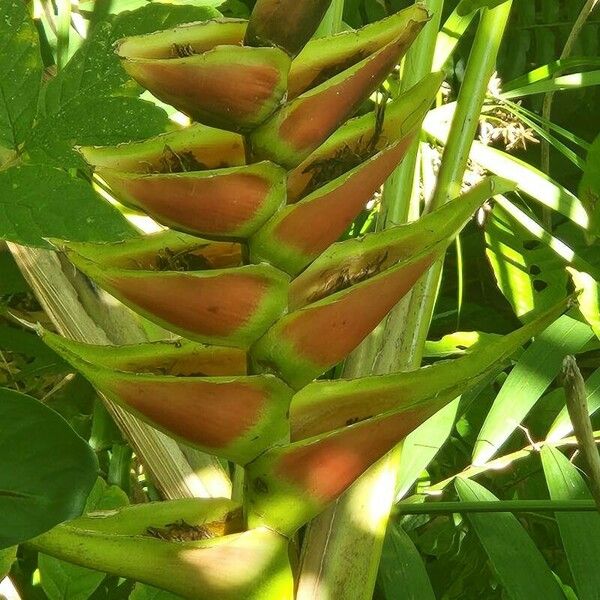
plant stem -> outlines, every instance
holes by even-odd
[[[542,441],[538,442],[534,445],[529,445],[515,452],[502,456],[482,465],[471,465],[462,471],[426,488],[424,492],[427,495],[438,494],[458,476],[465,478],[471,478],[487,471],[494,471],[507,468],[514,462],[528,456],[534,452],[539,452],[544,445],[550,444],[554,447],[577,445],[577,440],[573,435],[568,437],[551,441]],[[600,430],[593,433],[595,443],[600,443]],[[414,496],[408,500],[418,497]]]
[[[598,510],[600,511],[600,455],[596,447],[594,436],[589,414],[585,382],[578,367],[574,356],[569,355],[563,360],[562,375],[567,407],[579,448],[587,465],[590,489]]]
[[[542,500],[512,500],[510,501],[488,501],[466,502],[431,502],[415,504],[405,503],[397,504],[394,509],[394,516],[406,515],[429,514],[476,513],[519,512],[535,512],[539,511],[558,512],[564,512],[593,511],[597,510],[594,500],[574,500],[564,501]]]
[[[312,522],[308,528],[302,550],[301,567],[296,600],[342,598],[346,600],[366,600],[372,598],[387,523],[395,492],[395,482],[400,453],[398,448],[372,467],[331,507]],[[386,185],[384,196],[385,216],[378,224],[378,229],[406,221],[413,201],[413,188],[418,145],[418,140],[400,167]],[[408,88],[430,72],[444,0],[428,0],[425,4],[434,17],[421,33],[411,48],[405,62],[406,79],[402,85]],[[402,333],[396,326],[398,321],[388,318],[353,354],[344,367],[344,377],[350,377],[373,372],[384,373],[387,366],[382,363],[375,366],[379,346],[383,338],[388,337],[394,340]],[[398,359],[406,370],[413,364],[413,353],[408,353]],[[393,331],[388,330],[388,324],[393,324]]]

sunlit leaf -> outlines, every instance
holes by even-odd
[[[564,600],[564,595],[559,584],[536,546],[513,514],[500,512],[484,514],[469,513],[467,517],[478,537],[499,579],[511,600],[531,600],[535,598],[543,598],[547,600]],[[455,485],[462,502],[493,501],[498,499],[482,486],[468,479],[456,478]]]
[[[597,600],[600,588],[600,571],[597,567],[596,557],[600,556],[600,514],[591,512],[556,512],[555,516],[559,529],[569,566],[575,582],[579,600]],[[552,500],[578,500],[591,499],[591,494],[583,478],[576,467],[558,450],[546,444],[541,451],[541,459],[547,483]]]
[[[386,598],[393,599],[401,589],[403,600],[435,600],[435,596],[422,559],[416,547],[408,535],[399,524],[391,522],[388,526],[384,541],[378,576],[378,584],[382,589]]]
[[[568,277],[561,262],[553,251],[540,241],[531,238],[527,231],[500,206],[496,205],[486,221],[486,252],[492,266],[496,281],[501,291],[511,304],[516,315],[525,319],[536,311],[543,310],[567,295],[567,287]]]
[[[600,134],[593,143],[588,152],[583,175],[579,185],[578,192],[580,200],[588,212],[590,220],[590,231],[592,235],[600,235]]]
[[[480,431],[473,452],[473,463],[477,465],[487,462],[505,442],[512,433],[516,429],[560,371],[562,361],[566,355],[577,353],[594,336],[590,326],[564,314],[536,338],[522,355],[504,383],[490,410]]]

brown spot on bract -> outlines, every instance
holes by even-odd
[[[287,245],[292,246],[306,256],[316,256],[341,237],[351,223],[401,160],[410,146],[413,136],[409,136],[373,158],[362,168],[348,177],[342,184],[325,194],[305,203],[295,204],[293,210],[274,228],[274,236]]]
[[[304,360],[309,360],[317,366],[325,368],[338,363],[364,339],[393,307],[412,287],[434,260],[435,255],[427,255],[419,260],[380,276],[369,284],[365,283],[348,291],[334,302],[313,307],[309,306],[292,315],[281,333],[282,337],[292,344],[296,353]]]
[[[400,38],[395,40],[370,57],[353,75],[333,86],[318,93],[299,98],[296,105],[279,127],[278,135],[294,148],[300,152],[317,147],[323,141],[344,121],[355,112],[360,104],[381,82],[392,69],[405,47],[406,43]]]

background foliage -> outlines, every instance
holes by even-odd
[[[453,501],[575,499],[590,498],[571,434],[558,375],[563,356],[575,353],[586,380],[591,412],[600,406],[599,284],[600,258],[593,230],[586,234],[577,226],[575,194],[587,207],[600,187],[598,141],[594,141],[600,129],[598,58],[600,15],[593,12],[579,35],[570,59],[556,64],[583,3],[552,0],[514,2],[511,21],[498,61],[498,89],[492,89],[481,123],[481,141],[499,152],[475,153],[470,173],[475,179],[484,169],[519,179],[520,191],[481,212],[448,255],[426,351],[427,363],[467,352],[490,335],[509,332],[530,315],[582,286],[581,310],[562,317],[522,353],[512,368],[459,399],[429,422],[402,462],[398,498],[420,503],[436,492]],[[16,0],[1,0],[9,19],[0,21],[0,238],[48,248],[48,236],[104,242],[138,234],[118,209],[101,200],[90,184],[91,174],[75,150],[77,145],[110,144],[146,138],[170,128],[167,109],[146,95],[125,75],[111,49],[115,39],[218,15],[247,17],[252,5],[240,0],[161,3],[132,0],[80,2],[66,33],[59,27],[65,3],[40,2],[33,7]],[[381,600],[402,597],[420,599],[599,598],[600,515],[523,511],[489,514],[449,512],[402,516],[401,509],[389,523],[375,597]],[[94,448],[101,475],[87,500],[86,509],[115,507],[156,498],[156,492],[88,384],[18,322],[20,317],[50,325],[5,247],[0,254],[0,384],[35,397],[64,418]],[[21,549],[10,574],[22,598],[167,600],[169,595]],[[346,0],[343,21],[355,28],[412,4],[403,0]],[[473,27],[468,27],[447,64],[444,104],[453,102],[460,86],[473,36]],[[556,95],[550,124],[542,118],[543,93],[562,87],[557,77],[577,74],[576,84]],[[423,170],[435,171],[441,150],[440,137],[426,128],[428,153],[422,153]],[[541,138],[550,142],[550,187],[542,187]],[[351,232],[368,231],[378,210],[376,203],[363,214]],[[464,15],[477,6],[499,3],[463,0],[456,15]],[[563,209],[549,213],[543,207],[556,193]],[[458,1],[446,1],[442,23],[454,13]],[[600,416],[594,415],[594,430],[600,429]],[[550,77],[538,69],[549,64]],[[23,100],[15,112],[15,97]]]

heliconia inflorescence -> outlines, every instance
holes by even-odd
[[[52,240],[83,273],[134,310],[182,339],[120,347],[90,346],[40,330],[43,339],[110,399],[174,438],[245,467],[244,506],[225,501],[164,502],[157,512],[133,508],[99,519],[84,517],[38,538],[32,543],[43,552],[163,588],[189,598],[292,598],[293,582],[286,540],[345,491],[363,472],[447,402],[493,373],[510,355],[566,308],[561,304],[500,341],[455,361],[408,373],[351,380],[313,381],[349,355],[440,256],[479,206],[488,199],[515,186],[491,176],[455,200],[415,222],[354,239],[338,241],[408,151],[443,79],[432,73],[404,94],[355,116],[398,63],[429,18],[428,11],[418,4],[360,30],[310,40],[330,1],[326,0],[258,0],[249,21],[228,19],[197,23],[119,41],[117,52],[127,73],[154,95],[191,117],[196,123],[149,140],[116,146],[79,148],[82,155],[121,203],[146,213],[170,230],[109,245]],[[173,523],[186,521],[187,531],[174,540]]]

